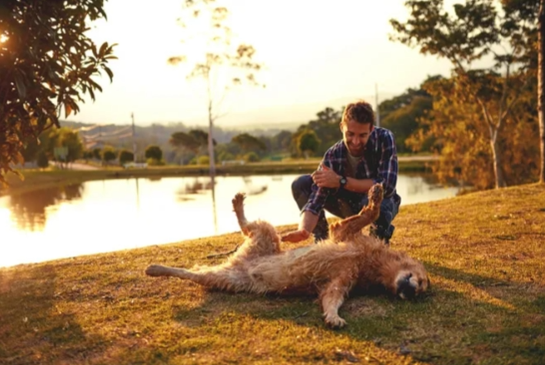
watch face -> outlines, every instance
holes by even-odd
[[[340,183],[342,187],[343,186],[345,185],[347,181],[345,177],[343,177],[340,179]]]

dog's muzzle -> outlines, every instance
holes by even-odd
[[[410,280],[413,274],[409,274],[399,279],[398,280],[396,284],[397,288],[397,295],[403,299],[410,299],[415,297],[416,295],[416,287],[412,281]]]

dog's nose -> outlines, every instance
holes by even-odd
[[[403,299],[410,299],[415,297],[416,293],[416,288],[410,280],[412,276],[412,274],[411,274],[399,279],[397,283],[397,294]]]

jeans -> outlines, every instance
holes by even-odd
[[[368,198],[359,194],[354,193],[341,189],[334,194],[330,194],[325,203],[324,208],[325,210],[338,217],[345,218],[359,213],[363,207],[368,204]],[[371,229],[371,233],[388,244],[393,234],[395,227],[391,223],[399,210],[401,199],[396,193],[393,197],[384,198],[381,204],[379,217],[374,223]],[[311,175],[303,175],[292,182],[292,194],[300,210],[306,205],[310,196],[313,182]],[[315,242],[328,238],[329,225],[325,217],[324,210],[319,213],[318,223],[313,231]]]

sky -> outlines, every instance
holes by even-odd
[[[374,97],[376,87],[380,98],[400,94],[408,88],[418,87],[429,75],[449,75],[451,67],[448,61],[422,55],[417,50],[389,40],[388,35],[393,32],[388,19],[395,18],[402,21],[409,15],[403,0],[364,1],[360,0],[319,1],[313,0],[227,0],[223,2],[230,12],[230,25],[238,41],[251,44],[256,50],[256,59],[266,67],[256,76],[266,84],[265,88],[240,87],[230,92],[222,109],[227,115],[217,121],[217,125],[231,126],[241,123],[245,114],[258,115],[261,123],[271,123],[289,120],[291,107],[312,104],[315,109],[313,115],[334,100]],[[206,96],[202,80],[188,81],[185,77],[189,67],[168,65],[167,58],[185,53],[197,53],[198,49],[183,50],[181,42],[182,31],[176,21],[182,13],[182,0],[160,0],[153,2],[138,0],[108,0],[104,5],[109,20],[94,22],[88,34],[95,42],[117,43],[115,53],[118,58],[110,63],[114,76],[112,84],[106,76],[97,79],[104,90],[96,94],[96,102],[87,98],[78,114],[70,116],[67,120],[101,124],[130,124],[132,112],[138,126],[159,123],[182,122],[193,125],[207,125]],[[268,113],[272,109],[279,113]]]

